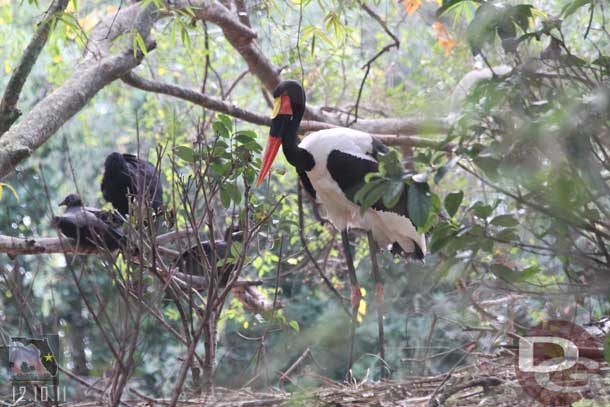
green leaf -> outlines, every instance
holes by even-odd
[[[493,208],[489,205],[485,204],[481,201],[477,201],[471,208],[475,215],[476,216],[481,219],[485,219],[489,217],[492,213],[493,212]]]
[[[494,235],[495,238],[501,241],[508,242],[515,241],[519,241],[519,236],[516,234],[515,229],[510,228],[507,228],[503,229]]]
[[[228,209],[230,207],[231,203],[231,197],[230,184],[221,184],[220,187],[220,193],[221,201],[223,206]]]
[[[576,12],[578,9],[588,4],[592,4],[592,0],[573,0],[565,4],[560,14],[562,18],[565,18]]]
[[[439,251],[443,247],[453,238],[454,238],[456,233],[451,226],[447,223],[443,223],[437,227],[432,231],[428,245],[429,249],[431,253],[435,253]]]
[[[454,217],[463,199],[464,194],[462,190],[458,192],[450,193],[445,197],[444,204],[446,210],[450,217]]]
[[[468,4],[477,3],[481,3],[481,0],[443,0],[441,7],[437,9],[436,14],[437,17],[440,17],[448,12],[458,9],[459,12],[461,12],[461,7],[459,10],[458,7],[463,6]]]
[[[522,282],[526,281],[542,271],[541,267],[533,266],[529,267],[520,272],[516,271],[505,265],[498,263],[494,263],[496,264],[491,265],[490,269],[494,275],[505,281],[512,283],[518,282]]]
[[[404,170],[403,166],[400,160],[400,156],[398,155],[397,151],[392,149],[387,154],[378,154],[379,172],[382,174],[389,177],[402,177]]]
[[[0,182],[0,201],[2,200],[3,194],[3,188],[5,187],[9,189],[14,197],[18,203],[20,200],[16,190],[10,185],[6,183]]]
[[[502,264],[497,263],[492,265],[491,265],[490,269],[492,273],[502,280],[509,282],[515,282],[519,280],[519,274],[509,267]]]
[[[231,245],[231,250],[230,248],[231,256],[235,259],[239,258],[242,250],[242,246],[241,242],[237,241],[233,241]]]
[[[292,327],[293,328],[295,332],[300,332],[300,327],[297,321],[295,320],[291,320],[289,323],[290,327]]]
[[[134,57],[138,56],[137,55],[137,49],[139,48],[140,50],[145,56],[148,55],[148,51],[144,41],[141,35],[137,30],[134,34]]]
[[[425,183],[414,183],[408,190],[408,210],[410,219],[411,219],[417,228],[426,226],[431,205],[431,200],[429,192],[429,186]]]
[[[373,186],[363,198],[362,197],[360,208],[360,215],[364,214],[365,211],[376,203],[382,196],[386,190],[387,182],[381,179],[375,182]]]
[[[175,153],[177,156],[185,161],[190,162],[195,162],[197,156],[194,150],[191,148],[187,146],[177,146],[175,149]]]
[[[386,193],[383,196],[383,201],[384,205],[388,208],[393,208],[399,201],[401,196],[404,189],[404,183],[397,181],[392,181],[387,189]]]
[[[505,215],[500,215],[493,218],[490,223],[493,225],[505,227],[513,227],[518,225],[518,222],[513,215],[509,215],[507,214]]]

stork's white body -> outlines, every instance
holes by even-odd
[[[411,220],[407,217],[396,213],[369,208],[361,217],[359,205],[350,201],[328,170],[327,162],[329,155],[334,149],[359,158],[376,162],[372,155],[373,151],[373,139],[369,134],[346,128],[334,128],[316,132],[309,135],[300,143],[298,147],[305,149],[314,157],[315,165],[307,174],[317,194],[317,198],[326,210],[328,218],[338,229],[343,230],[347,228],[359,228],[372,231],[373,236],[380,247],[385,248],[397,242],[406,253],[413,253],[415,249],[414,242],[418,245],[425,256],[426,244],[425,237],[417,232]],[[349,167],[344,171],[350,171]]]

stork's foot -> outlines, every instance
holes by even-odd
[[[351,304],[353,309],[357,310],[361,301],[362,298],[361,289],[359,285],[352,286],[350,301],[351,299]]]

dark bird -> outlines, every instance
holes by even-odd
[[[81,200],[80,196],[76,194],[69,194],[58,206],[67,206],[63,215],[54,217],[53,222],[54,226],[59,229],[64,236],[76,240],[77,244],[82,247],[89,248],[101,247],[113,251],[119,249],[125,237],[120,230],[122,220],[120,216],[112,212],[102,210],[95,208],[84,207]]]
[[[207,279],[209,274],[208,272],[212,258],[213,247],[211,241],[201,241],[201,245],[196,244],[182,252],[176,259],[173,267],[177,267],[179,272],[190,275],[203,277]],[[236,265],[227,261],[230,255],[231,246],[233,242],[242,240],[242,232],[237,228],[229,228],[225,233],[224,240],[214,240],[215,252],[215,260],[217,264],[221,261],[221,265],[217,267],[217,279],[216,286],[224,288],[227,284]],[[209,284],[206,281],[205,288]]]
[[[393,208],[386,208],[381,199],[361,215],[359,204],[355,202],[354,196],[365,184],[365,175],[378,171],[378,154],[388,152],[388,147],[383,142],[369,134],[346,128],[335,128],[314,132],[299,142],[297,132],[306,107],[305,91],[297,81],[282,81],[272,93],[275,99],[270,132],[257,185],[263,182],[281,146],[288,162],[295,167],[305,189],[325,207],[328,218],[341,232],[351,285],[352,319],[352,330],[349,367],[351,367],[354,334],[357,321],[356,317],[361,298],[361,291],[358,283],[349,242],[348,228],[356,228],[368,231],[369,244],[372,260],[376,289],[381,357],[383,361],[383,317],[382,313],[383,287],[376,263],[377,247],[391,249],[393,253],[416,259],[423,259],[426,253],[426,238],[418,233],[408,214],[407,205],[408,190],[406,186],[398,203]]]
[[[105,200],[109,201],[118,212],[125,216],[129,211],[129,203],[135,197],[142,197],[145,204],[150,206],[155,212],[159,210],[163,203],[163,190],[159,174],[155,166],[151,163],[147,161],[139,159],[134,155],[130,154],[122,154],[114,152],[106,157],[104,165],[104,173],[101,185],[101,189]]]

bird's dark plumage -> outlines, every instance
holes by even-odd
[[[70,194],[58,205],[67,207],[63,215],[53,217],[53,225],[60,230],[62,234],[69,238],[76,240],[78,245],[89,248],[100,247],[105,248],[111,251],[117,250],[125,239],[125,237],[119,228],[122,223],[122,219],[117,215],[111,212],[105,211],[95,208],[84,207],[80,197],[76,194]]]
[[[121,154],[116,151],[107,156],[104,165],[104,173],[101,185],[103,197],[113,205],[113,207],[123,215],[127,215],[129,211],[130,196],[142,196],[145,204],[148,204],[153,210],[158,211],[161,207],[163,203],[162,199],[163,191],[159,174],[153,164],[147,161],[139,159],[134,155],[130,154]]]
[[[197,276],[208,277],[207,269],[208,271],[210,262],[212,258],[212,245],[210,241],[202,241],[201,246],[195,245],[181,253],[179,257],[176,259],[174,264],[181,273]],[[227,230],[225,234],[225,240],[215,240],[215,258],[217,263],[229,257],[232,242],[242,240],[242,233],[239,229],[234,227]],[[217,267],[218,276],[217,285],[220,287],[225,287],[229,280],[234,269],[235,265],[231,263],[226,263],[221,266]],[[202,251],[205,256],[205,258],[202,257]]]

